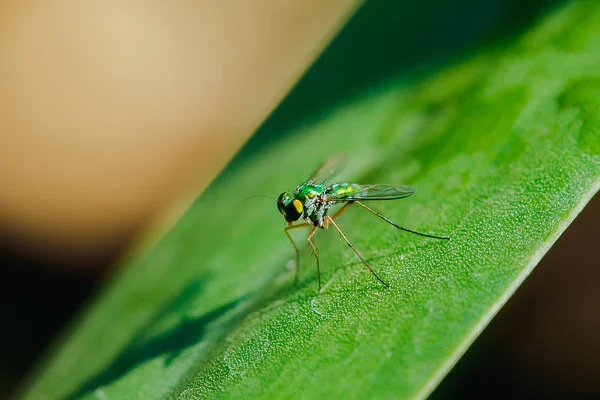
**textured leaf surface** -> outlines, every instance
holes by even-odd
[[[128,263],[121,274],[102,291],[34,380],[24,397],[33,399],[71,397],[108,399],[137,398],[386,398],[423,397],[432,390],[600,186],[600,3],[574,2],[548,16],[512,44],[477,56],[411,87],[399,82],[344,106],[323,121],[293,134],[227,169],[156,246]],[[302,249],[300,286],[293,287],[293,251],[282,231],[284,224],[272,200],[253,198],[236,207],[247,196],[262,194],[274,197],[302,182],[325,157],[344,150],[350,155],[342,181],[402,184],[418,188],[415,196],[402,200],[369,204],[403,226],[427,233],[452,236],[452,241],[437,241],[399,232],[359,207],[351,208],[338,223],[369,263],[392,287],[386,290],[364,268],[331,228],[316,235],[326,288],[317,296],[316,270],[300,232],[293,232]]]

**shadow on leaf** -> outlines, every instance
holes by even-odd
[[[168,303],[134,335],[127,345],[120,351],[118,356],[104,369],[89,379],[67,397],[71,399],[83,397],[97,389],[115,382],[143,363],[161,356],[165,357],[165,366],[169,365],[186,349],[202,341],[208,325],[218,319],[244,300],[246,296],[241,297],[233,301],[218,307],[198,317],[193,318],[183,317],[183,321],[172,329],[160,334],[153,335],[148,334],[166,317],[190,308],[189,304],[198,297],[203,288],[201,280],[197,280],[188,285],[181,293]]]

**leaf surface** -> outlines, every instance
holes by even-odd
[[[57,347],[22,398],[156,399],[233,398],[421,398],[429,394],[599,188],[600,176],[600,3],[576,1],[550,14],[512,43],[481,54],[415,84],[396,82],[343,106],[321,121],[292,134],[229,167],[194,204],[157,245],[129,261],[120,274],[106,286]],[[302,249],[300,286],[294,288],[293,251],[283,232],[284,224],[273,200],[243,198],[260,194],[275,197],[303,182],[326,157],[344,151],[350,156],[340,181],[413,186],[418,192],[407,199],[367,204],[404,227],[431,234],[451,237],[451,242],[429,239],[399,231],[359,207],[353,207],[338,220],[347,237],[391,288],[387,290],[365,269],[332,228],[316,233],[325,289],[317,296],[316,267],[300,231],[291,231]]]

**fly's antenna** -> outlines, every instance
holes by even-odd
[[[265,195],[255,195],[246,198],[239,202],[235,208],[235,210],[244,202],[251,199],[256,198],[266,198],[271,199],[277,201],[277,199],[273,197]]]

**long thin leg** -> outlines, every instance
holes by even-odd
[[[330,223],[334,226],[341,236],[346,242],[348,245],[354,252],[357,256],[369,270],[379,281],[387,287],[389,288],[389,285],[378,276],[363,258],[357,251],[334,221],[332,217],[326,216],[328,217],[325,217],[328,221]]]
[[[374,210],[367,206],[360,201],[354,201],[359,205],[380,218],[398,229],[421,236],[426,237],[437,239],[449,240],[449,237],[443,237],[425,234],[402,227],[398,225],[386,217]]]
[[[333,215],[330,217],[334,220],[335,220],[345,212],[354,202],[355,201],[352,201],[348,202],[340,209]]]
[[[316,248],[311,240],[315,233],[317,229],[317,226],[314,226],[310,232],[307,238],[307,240],[315,256],[317,265],[318,277],[319,293],[321,289],[321,283],[320,266],[319,257]]]
[[[299,228],[308,227],[309,225],[308,223],[304,223],[302,224],[289,226],[285,228],[284,227],[284,232],[288,238],[294,249],[296,254],[296,270],[295,283],[297,286],[299,279],[299,275],[300,269],[299,260],[300,252],[288,231],[292,229]]]

